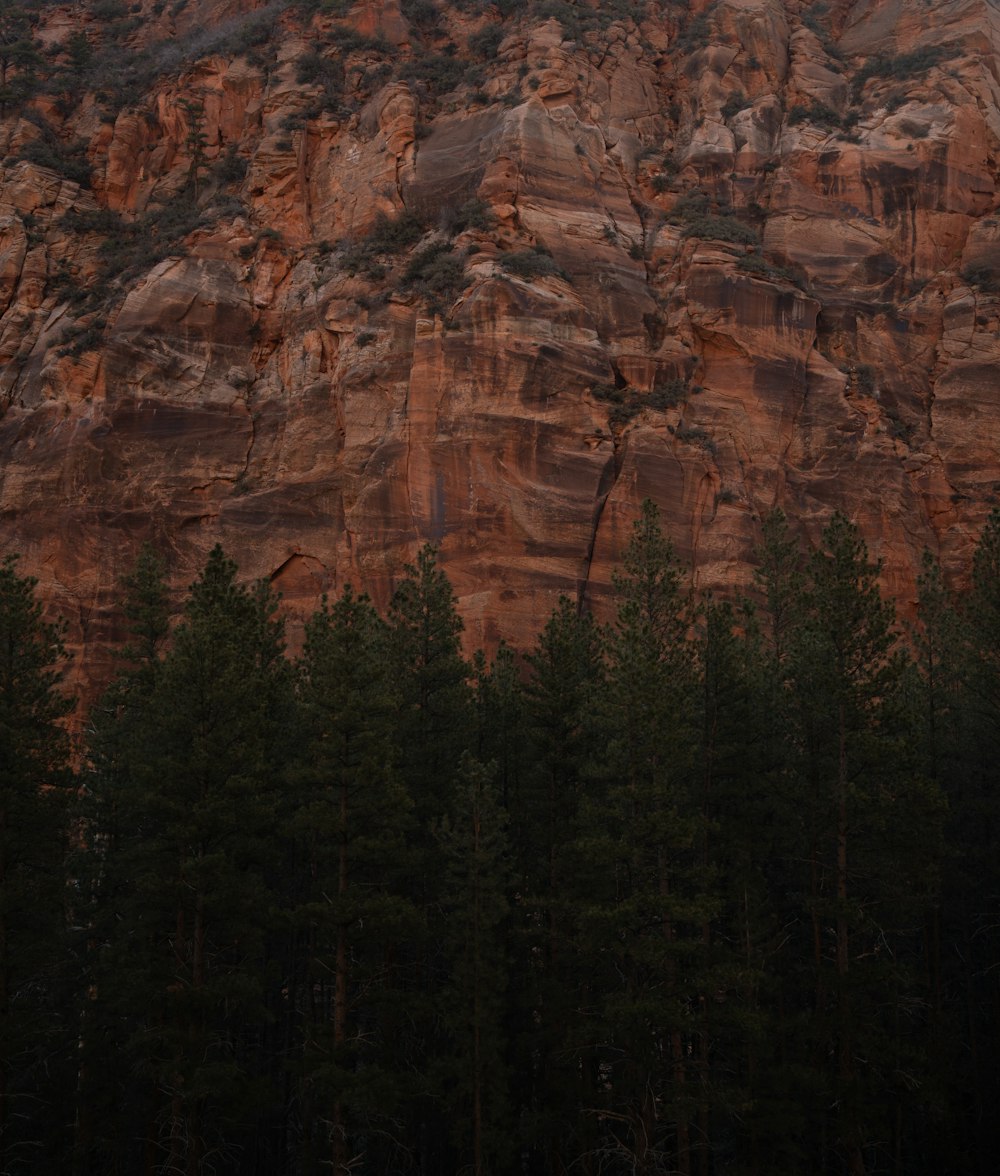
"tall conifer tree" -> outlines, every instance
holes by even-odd
[[[809,868],[807,892],[815,971],[813,1056],[826,1088],[819,1098],[837,1111],[828,1121],[831,1154],[819,1162],[841,1164],[851,1176],[868,1170],[875,1139],[892,1135],[890,1123],[904,1105],[909,1062],[903,1063],[903,1042],[891,1027],[889,1011],[907,999],[912,987],[912,952],[937,851],[938,811],[935,790],[924,781],[913,753],[905,695],[906,665],[894,627],[894,609],[879,595],[879,572],[855,526],[837,513],[823,532],[821,543],[808,562],[799,624],[793,636],[791,677],[800,743],[801,803]],[[824,1111],[812,1128],[822,1138]]]
[[[461,763],[451,808],[436,831],[447,886],[443,903],[443,927],[447,972],[439,993],[439,1014],[446,1043],[438,1064],[438,1084],[451,1117],[451,1133],[457,1147],[458,1168],[479,1176],[509,1171],[512,1151],[507,1103],[507,1078],[503,1030],[508,968],[505,953],[509,876],[507,817],[492,779],[496,765],[484,766],[467,753]]]
[[[694,1038],[701,1028],[700,1010],[706,981],[702,928],[716,910],[700,854],[703,818],[695,798],[695,657],[686,633],[692,620],[670,543],[663,535],[655,505],[646,501],[614,582],[618,595],[618,613],[609,641],[607,688],[600,710],[608,755],[600,788],[587,798],[580,851],[593,862],[595,896],[581,924],[582,939],[595,964],[595,1007],[603,1027],[602,1064],[610,1070],[603,1120],[606,1130],[603,1145],[637,1173],[652,1173],[671,1163],[683,1174],[691,1171],[692,1111],[703,1096],[694,1087]]]
[[[15,556],[0,560],[0,1170],[14,1174],[65,1163],[67,1108],[73,1073],[73,1025],[66,1022],[73,1008],[68,980],[66,913],[67,804],[69,793],[68,742],[62,723],[72,701],[58,690],[64,653],[59,628],[46,622],[34,597],[35,580],[17,575]]]
[[[436,1060],[446,1055],[449,1048],[435,1013],[437,997],[449,967],[444,950],[443,904],[447,896],[434,829],[451,808],[462,754],[471,748],[475,733],[470,670],[461,653],[462,624],[451,584],[437,562],[436,550],[428,544],[418,554],[416,564],[408,567],[393,596],[388,617],[399,703],[396,734],[400,742],[400,775],[413,805],[414,827],[407,867],[411,870],[411,894],[421,921],[421,939],[409,946],[410,1022],[399,1027],[398,1040],[401,1062],[417,1076],[408,1126],[418,1170],[427,1176],[450,1162],[447,1148],[450,1132],[442,1113],[442,1101],[431,1084]]]
[[[525,689],[525,728],[527,755],[525,786],[512,812],[517,898],[513,927],[518,965],[513,981],[512,1053],[519,1078],[516,1087],[525,1152],[532,1171],[558,1173],[567,1155],[593,1152],[594,1115],[581,1109],[596,1105],[596,1051],[589,1024],[582,1024],[581,1007],[592,999],[586,992],[591,981],[589,960],[580,956],[578,919],[592,897],[584,884],[576,849],[584,794],[593,783],[602,735],[595,716],[604,675],[602,635],[592,618],[562,596],[526,660],[531,671]]]
[[[117,934],[109,944],[105,996],[133,1028],[126,1046],[136,1072],[149,1082],[151,1119],[132,1128],[143,1141],[149,1167],[156,1171],[200,1173],[208,1164],[225,1171],[260,1129],[259,1112],[271,1100],[257,1047],[266,1013],[263,953],[271,912],[278,747],[288,723],[288,678],[282,653],[282,626],[274,616],[276,600],[265,586],[243,587],[236,582],[236,566],[216,547],[192,590],[170,650],[161,663],[137,724],[127,780],[118,789],[119,865],[129,885],[111,897]]]
[[[151,706],[169,626],[169,602],[164,563],[151,546],[145,545],[124,582],[123,612],[130,627],[130,638],[121,652],[122,669],[91,711],[81,806],[81,842],[76,869],[82,885],[81,925],[86,927],[85,977],[89,996],[83,1007],[74,1166],[76,1174],[126,1172],[142,1164],[145,1148],[136,1143],[135,1123],[147,1121],[152,1113],[147,1083],[137,1081],[126,1046],[137,1025],[121,1014],[121,963],[115,945],[120,943],[122,904],[128,902],[134,849],[127,821],[135,774],[148,750],[146,742],[153,718]]]
[[[302,961],[301,972],[284,981],[295,992],[296,1032],[304,1041],[297,1102],[303,1107],[306,1167],[329,1165],[335,1173],[346,1173],[356,1162],[379,1167],[393,1166],[392,1117],[404,1093],[389,1028],[397,1018],[399,945],[413,936],[414,910],[405,889],[410,880],[403,868],[412,807],[399,778],[394,728],[399,698],[387,643],[387,631],[366,597],[356,597],[349,587],[331,607],[325,603],[307,625],[305,649],[299,664],[300,750],[292,770],[287,829],[297,881],[290,914]]]

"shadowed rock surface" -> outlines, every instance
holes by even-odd
[[[641,499],[652,496],[696,585],[729,594],[748,584],[761,513],[779,504],[813,537],[838,507],[857,521],[905,610],[924,546],[952,567],[965,558],[1000,485],[1000,217],[996,182],[1000,121],[1000,8],[991,0],[863,0],[808,6],[788,0],[671,3],[450,5],[336,4],[326,9],[232,0],[165,6],[144,1],[110,22],[77,5],[35,7],[36,77],[0,124],[0,548],[19,551],[52,609],[67,617],[78,685],[87,690],[107,675],[121,578],[145,538],[165,552],[179,591],[220,540],[248,577],[270,577],[298,616],[351,580],[382,604],[421,542],[438,543],[473,642],[529,644],[561,592],[599,607]]]

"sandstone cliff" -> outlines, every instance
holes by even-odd
[[[779,503],[812,535],[837,507],[856,518],[905,605],[925,546],[956,567],[1000,488],[1000,225],[996,176],[1000,135],[1000,9],[994,0],[735,0],[631,3],[400,0],[287,4],[224,0],[64,5],[25,0],[0,9],[0,549],[17,550],[70,630],[84,687],[105,675],[120,578],[146,537],[168,553],[175,584],[185,586],[218,540],[249,575],[270,577],[299,614],[350,579],[384,603],[402,566],[426,539],[439,544],[473,641],[528,643],[561,592],[600,604],[624,536],[644,496],[659,502],[681,557],[703,589],[745,585],[761,512]]]

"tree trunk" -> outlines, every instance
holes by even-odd
[[[339,1064],[347,1038],[348,986],[348,928],[342,910],[337,928],[333,1028],[333,1064]],[[341,835],[338,864],[338,898],[343,905],[348,889],[348,783],[343,779],[340,789],[340,815]],[[347,1170],[346,1126],[342,1099],[338,1092],[332,1110],[332,1155],[334,1176]]]

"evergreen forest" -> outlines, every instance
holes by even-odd
[[[958,600],[927,557],[916,623],[902,625],[880,592],[878,568],[852,522],[837,514],[809,550],[779,512],[765,520],[752,602],[692,599],[654,507],[646,503],[614,577],[614,620],[603,626],[564,597],[530,649],[464,658],[455,596],[431,546],[406,571],[384,616],[349,588],[310,618],[300,656],[287,654],[277,598],[267,585],[241,583],[235,564],[215,548],[172,625],[163,563],[146,548],[122,588],[130,635],[114,682],[88,716],[85,747],[72,747],[64,728],[72,703],[61,690],[62,643],[12,556],[0,562],[0,1172],[5,1176],[298,1176],[360,1174],[571,1176],[982,1176],[995,1171],[1000,1097],[1000,511],[988,520]]]

